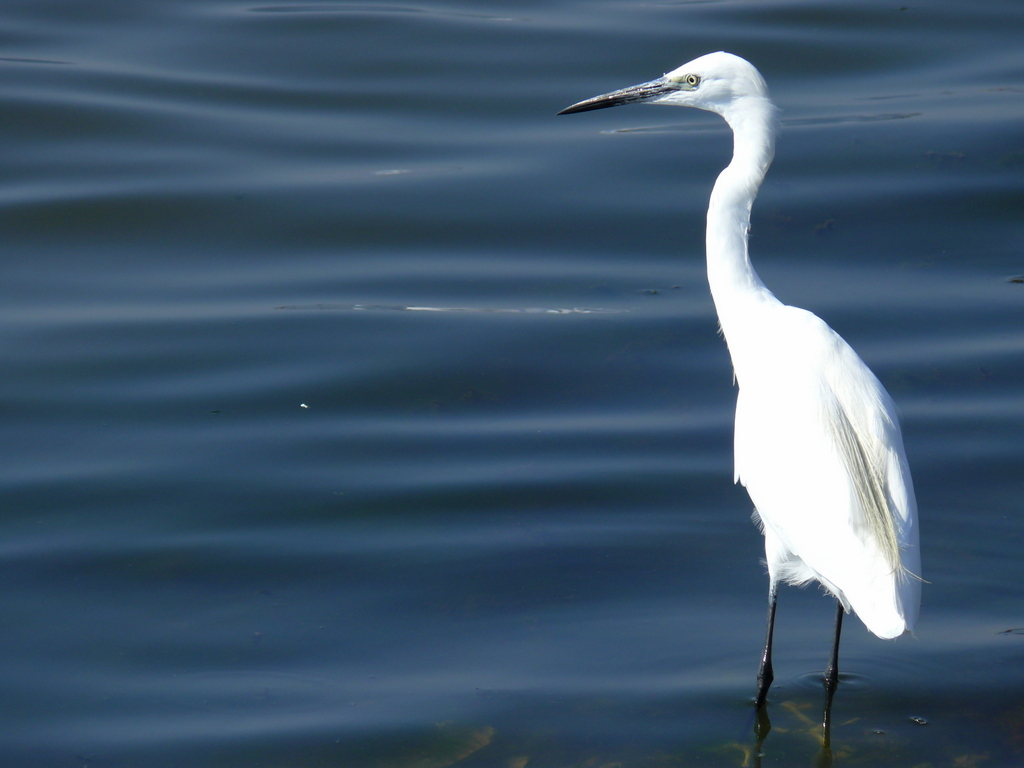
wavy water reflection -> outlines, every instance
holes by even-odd
[[[0,11],[4,154],[0,186],[3,461],[0,465],[4,765],[608,765],[750,765],[757,752],[751,703],[765,607],[761,543],[744,490],[732,485],[731,426],[735,392],[703,272],[703,222],[708,192],[730,149],[720,120],[651,108],[564,124],[553,113],[575,99],[637,81],[714,48],[735,50],[760,66],[784,112],[776,161],[754,209],[751,251],[761,275],[782,300],[819,313],[869,361],[899,405],[920,505],[927,585],[917,637],[883,644],[850,619],[829,742],[834,763],[1016,766],[1021,753],[1021,587],[1024,346],[1021,272],[1020,11],[997,1],[899,8],[881,3],[532,3],[503,9],[467,3],[9,2]],[[821,750],[819,674],[827,660],[832,608],[818,593],[782,593],[765,766],[812,760]]]

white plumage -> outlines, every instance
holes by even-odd
[[[771,680],[771,639],[777,585],[781,582],[804,584],[817,580],[879,637],[893,638],[913,629],[920,602],[920,565],[916,503],[894,404],[876,377],[840,336],[811,312],[782,304],[762,283],[750,262],[747,248],[751,206],[774,155],[775,110],[762,77],[750,63],[734,55],[721,52],[705,55],[655,80],[580,102],[561,114],[638,102],[691,106],[720,114],[734,131],[734,158],[718,177],[708,207],[706,244],[709,285],[734,367],[738,393],[735,424],[735,479],[747,488],[764,534],[770,582],[769,627],[757,701],[762,704]],[[827,676],[833,691],[837,678],[838,640],[842,614],[838,613],[832,662]]]

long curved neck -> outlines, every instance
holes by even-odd
[[[750,261],[748,251],[748,235],[751,207],[774,155],[774,106],[766,97],[747,97],[722,113],[734,132],[734,148],[732,160],[719,176],[712,192],[707,217],[706,247],[707,251],[707,272],[712,295],[723,331],[728,342],[734,318],[749,309],[753,303],[776,300],[760,280]]]

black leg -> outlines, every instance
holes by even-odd
[[[845,612],[842,603],[837,598],[837,608],[833,643],[829,665],[825,673],[825,684],[829,697],[829,702],[838,684],[839,673],[838,670],[838,661],[840,640],[843,618]]]
[[[772,644],[777,598],[777,586],[774,582],[770,584],[766,639],[764,650],[757,678],[758,687],[755,706],[759,708],[764,706],[768,691],[774,679],[771,656],[772,656]]]
[[[822,747],[814,763],[817,768],[832,768],[832,754],[830,742],[831,720],[833,698],[838,684],[838,658],[841,632],[843,617],[845,612],[841,602],[837,600],[836,622],[830,661],[824,677],[826,697],[823,715]]]

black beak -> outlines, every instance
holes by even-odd
[[[659,79],[636,85],[601,95],[582,101],[564,109],[557,114],[562,115],[589,111],[633,103],[639,103],[649,101],[667,93],[678,90],[678,86],[665,78]]]

